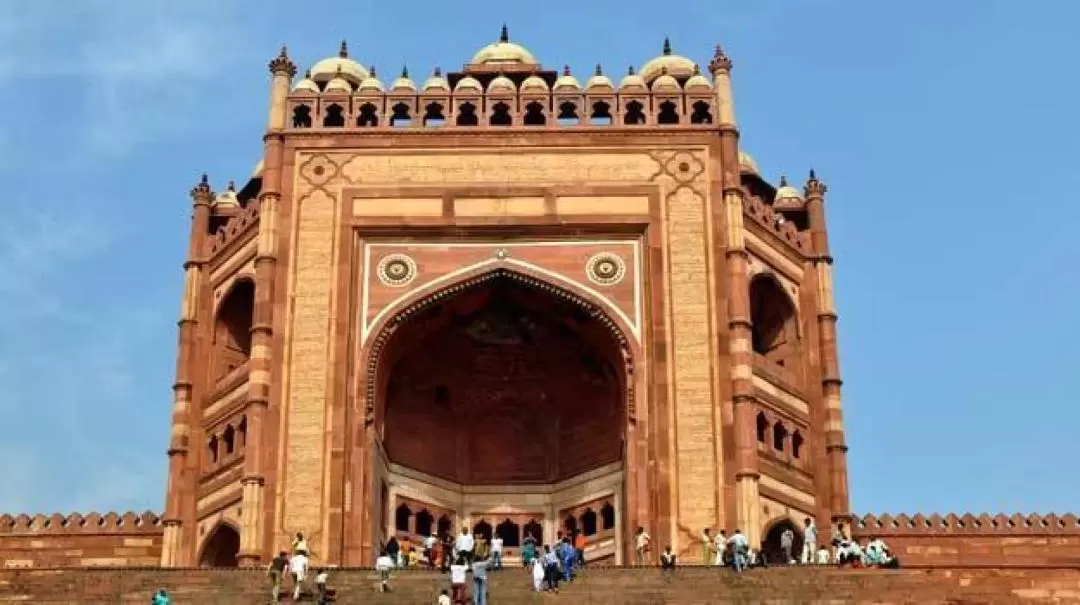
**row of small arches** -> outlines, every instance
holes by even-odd
[[[245,448],[247,440],[247,424],[246,417],[242,416],[235,426],[230,422],[216,432],[211,434],[207,441],[207,462],[212,466],[219,464]]]
[[[395,510],[395,528],[397,532],[409,533],[423,536],[438,535],[443,536],[451,533],[453,524],[449,516],[445,514],[437,519],[426,508],[414,513],[407,504],[401,504]],[[535,518],[521,526],[507,517],[503,521],[494,526],[484,519],[473,525],[472,530],[473,535],[480,535],[489,541],[494,536],[501,537],[506,547],[520,547],[526,535],[540,541],[543,537],[543,527]],[[562,527],[569,534],[580,533],[587,537],[598,535],[602,531],[609,531],[615,528],[615,509],[611,503],[606,503],[597,511],[587,507],[580,515],[567,515],[562,521]]]
[[[612,105],[605,101],[595,101],[583,111],[574,101],[564,101],[552,109],[542,102],[532,101],[523,105],[521,123],[526,126],[543,126],[553,123],[562,126],[590,125],[595,126],[613,125],[616,121]],[[401,102],[390,107],[386,120],[391,127],[406,127],[414,125],[417,118],[424,127],[443,126],[449,122],[443,103],[433,102],[426,105],[423,112],[415,112],[410,104]],[[710,103],[700,100],[692,104],[688,115],[684,116],[676,102],[665,100],[656,104],[656,122],[661,125],[678,125],[684,121],[696,125],[710,124],[713,120]],[[508,127],[514,124],[514,111],[511,105],[502,101],[491,103],[485,125]],[[480,107],[472,102],[462,102],[457,108],[452,122],[457,126],[479,126],[481,122]],[[359,105],[354,121],[356,127],[367,128],[380,126],[382,117],[378,106],[371,102]],[[321,122],[323,128],[344,128],[349,121],[346,106],[334,103],[326,106]],[[635,100],[627,102],[619,117],[623,125],[643,125],[647,123],[647,110],[643,103]],[[294,128],[311,128],[315,124],[312,107],[306,104],[294,106],[292,124]]]
[[[805,440],[799,430],[790,431],[782,421],[771,422],[764,412],[759,412],[756,419],[756,425],[757,441],[761,444],[770,444],[774,450],[784,453],[789,453],[793,459],[800,459]]]

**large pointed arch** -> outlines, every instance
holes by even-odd
[[[207,535],[197,559],[199,567],[230,568],[237,567],[240,547],[240,534],[239,529],[229,522],[221,521]]]

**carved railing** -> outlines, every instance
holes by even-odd
[[[257,200],[251,200],[244,209],[231,218],[215,232],[210,241],[210,254],[214,255],[225,248],[248,230],[249,227],[257,223],[259,219],[260,208]]]
[[[792,221],[784,220],[781,214],[777,212],[768,204],[760,198],[755,196],[747,196],[744,208],[744,215],[752,219],[754,223],[773,234],[792,248],[802,254],[809,254],[811,250],[810,236],[808,232],[800,232]]]

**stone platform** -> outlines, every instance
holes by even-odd
[[[682,567],[668,575],[655,568],[610,567],[589,569],[573,584],[565,585],[558,596],[532,594],[525,571],[513,568],[494,575],[490,585],[491,604],[558,602],[576,605],[595,604],[610,605],[760,603],[892,603],[935,604],[1080,603],[1080,570],[1046,568],[1016,569],[972,569],[840,570],[832,568],[777,568],[750,571],[738,577],[730,571],[704,567]],[[257,604],[268,603],[265,571],[249,570],[119,568],[72,568],[45,570],[0,570],[0,603],[107,605],[147,604],[153,591],[164,586],[172,593],[174,605]],[[428,571],[404,571],[393,574],[391,594],[376,593],[377,575],[370,569],[334,570],[330,582],[339,592],[338,604],[433,605],[440,590],[449,586],[447,576]]]

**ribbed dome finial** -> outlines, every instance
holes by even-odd
[[[594,75],[599,76],[603,75],[602,68],[601,64],[598,63],[595,68],[595,70]]]
[[[569,66],[568,65],[564,65],[563,74],[563,76],[570,76],[571,74],[571,70]]]
[[[341,45],[340,43],[339,54],[338,52],[340,58],[348,58],[348,51],[347,44],[346,40],[342,40]]]
[[[509,42],[508,28],[506,24],[504,23],[501,28],[501,31],[499,41],[503,43]]]
[[[786,187],[788,186],[788,182],[786,178],[786,175],[781,175],[780,180],[780,187]]]
[[[403,64],[401,75],[402,78],[409,78],[409,74],[407,66],[407,64]]]
[[[436,77],[442,77],[442,71],[440,67],[436,66],[434,69],[433,75]]]
[[[672,50],[669,38],[666,36],[664,40],[662,54],[667,56],[672,54]]]
[[[635,75],[635,69],[633,65],[630,65],[628,68],[628,75]]]
[[[235,186],[234,181],[229,180],[227,187],[227,191],[231,192],[235,192]]]

